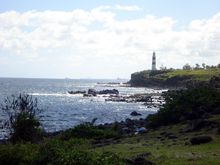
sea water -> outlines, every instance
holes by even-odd
[[[137,118],[130,115],[131,111],[136,111],[142,114],[141,118],[143,118],[152,113],[154,113],[159,109],[155,108],[148,108],[141,103],[108,102],[105,101],[105,97],[101,96],[95,97],[84,97],[80,94],[74,95],[68,94],[68,91],[87,90],[91,88],[97,90],[112,89],[116,89],[120,91],[120,95],[128,95],[140,93],[144,93],[161,92],[160,90],[156,91],[152,89],[146,88],[138,88],[122,86],[112,83],[109,84],[108,82],[125,82],[128,80],[112,80],[78,79],[36,79],[14,78],[0,78],[0,103],[2,103],[7,96],[16,95],[23,93],[29,94],[38,99],[38,107],[42,110],[38,117],[39,117],[41,123],[43,128],[46,132],[51,132],[68,129],[78,124],[91,121],[93,118],[97,118],[96,124],[108,123],[116,121],[121,121],[127,118]],[[0,109],[0,121],[3,121],[6,117],[4,113]],[[3,130],[0,129],[1,138],[4,134]]]

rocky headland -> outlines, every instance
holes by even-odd
[[[220,73],[220,68],[212,68],[208,69],[188,70],[176,69],[175,71],[174,69],[164,70],[157,70],[153,71],[149,70],[142,71],[131,74],[131,78],[129,82],[133,87],[148,87],[159,88],[180,89],[184,89],[189,87],[193,85],[194,86],[198,84],[205,83],[209,82],[213,76],[218,76]]]
[[[88,91],[85,90],[81,91],[68,91],[69,94],[82,94],[84,98],[85,97],[95,97],[100,96],[104,97],[106,102],[117,102],[136,103],[142,103],[149,108],[155,107],[153,108],[158,108],[162,107],[165,102],[164,94],[167,92],[163,91],[165,92],[144,93],[136,94],[125,95],[121,95],[117,89],[107,89],[99,91],[98,91],[94,89],[88,89]]]

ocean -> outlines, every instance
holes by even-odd
[[[48,132],[53,132],[67,129],[81,123],[86,122],[92,121],[93,118],[97,118],[96,124],[110,123],[110,122],[126,120],[124,119],[128,118],[135,119],[139,117],[133,117],[129,114],[134,110],[142,114],[141,118],[143,118],[152,113],[154,113],[159,109],[155,108],[148,108],[141,103],[108,102],[105,101],[105,97],[101,96],[97,97],[84,97],[80,94],[74,95],[69,94],[68,91],[87,90],[91,88],[96,90],[111,89],[118,89],[121,95],[127,95],[140,93],[144,93],[161,92],[161,91],[148,88],[141,88],[127,87],[121,86],[117,84],[109,84],[109,82],[125,82],[128,80],[117,80],[73,79],[37,79],[15,78],[0,78],[0,103],[3,103],[3,101],[7,96],[11,96],[12,94],[17,95],[20,93],[25,93],[31,95],[38,100],[38,106],[42,111],[39,116],[43,129]],[[0,109],[0,121],[3,121],[5,119],[5,115]],[[6,135],[6,132],[2,129],[0,129],[0,138]]]

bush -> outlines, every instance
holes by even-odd
[[[94,138],[98,139],[107,138],[112,138],[117,136],[117,133],[113,130],[109,128],[104,128],[102,129],[92,125],[88,124],[80,124],[72,129],[66,130],[63,134],[62,132],[61,138],[65,140],[67,140],[73,137],[80,138],[84,138],[89,139]]]
[[[109,152],[103,152],[102,154],[98,155],[95,157],[95,161],[94,165],[115,165],[117,162],[117,165],[123,165],[125,164],[123,160],[117,155],[113,153]]]
[[[8,144],[6,145],[1,145],[0,148],[0,161],[2,165],[21,165],[19,164],[28,165],[34,165],[36,161],[37,157],[36,158],[38,150],[37,146],[29,144],[15,144],[17,145]]]
[[[90,148],[89,141],[82,139],[73,138],[67,141],[60,140],[59,138],[55,138],[51,139],[50,138],[44,140],[37,144],[27,143],[23,144],[21,143],[13,144],[7,143],[9,144],[0,144],[0,164],[11,165],[113,165],[115,164],[120,165],[124,164],[124,160],[117,155],[113,153],[109,152],[95,152]]]
[[[148,116],[146,120],[147,120],[147,125],[151,127],[157,127],[163,125],[173,124],[188,120],[201,119],[207,114],[211,113],[215,114],[216,113],[220,113],[220,92],[217,90],[210,87],[196,87],[191,89],[173,92],[167,94],[166,99],[166,103],[163,108],[162,108],[156,113]]]
[[[119,165],[123,164],[123,160],[120,158],[115,154],[109,152],[99,153],[89,151],[89,149],[82,148],[77,145],[71,145],[76,143],[79,139],[72,139],[69,141],[52,140],[48,142],[47,142],[40,147],[37,164],[44,165],[50,164],[55,165],[107,165],[113,165],[117,162],[118,165]]]
[[[9,119],[5,122],[4,126],[10,131],[10,137],[9,137],[12,142],[25,141],[29,141],[33,142],[37,140],[41,137],[41,134],[40,123],[36,116],[36,114],[40,112],[40,110],[37,105],[37,99],[33,99],[31,95],[25,94],[21,94],[18,96],[13,95],[9,98],[8,96],[4,101],[4,102],[1,107],[3,111],[7,113]]]

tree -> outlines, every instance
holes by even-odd
[[[164,71],[167,70],[166,66],[161,65],[160,70]]]
[[[217,66],[217,68],[220,68],[220,62]]]
[[[1,109],[8,115],[8,119],[5,122],[4,127],[6,127],[10,132],[10,137],[9,137],[12,142],[23,141],[29,141],[33,142],[37,140],[41,137],[41,133],[40,124],[39,120],[36,115],[41,111],[38,107],[37,104],[37,99],[33,99],[31,95],[25,94],[21,94],[18,96],[13,95],[10,97],[6,98],[1,106]]]
[[[195,70],[199,70],[200,69],[200,65],[199,64],[195,64]]]
[[[192,70],[192,68],[188,63],[183,66],[183,70]]]
[[[206,65],[206,69],[210,69],[211,67],[208,65]]]

